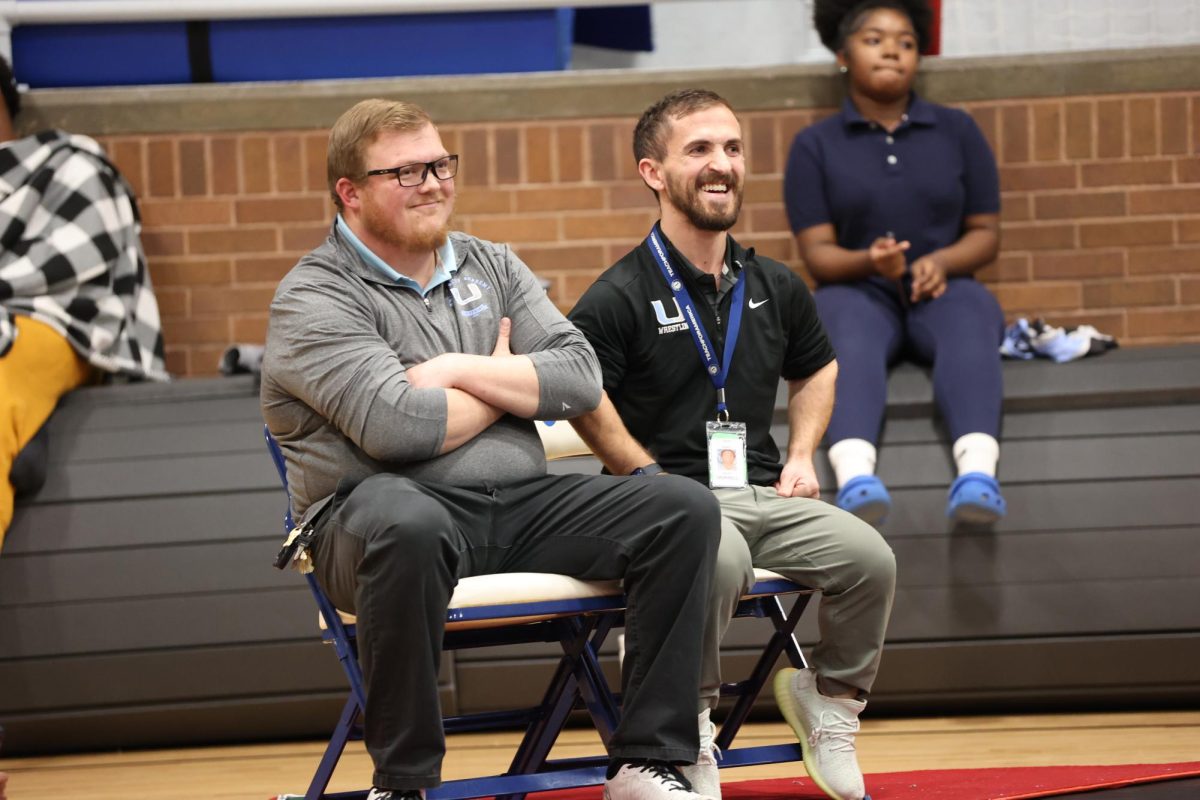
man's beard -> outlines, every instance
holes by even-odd
[[[371,235],[389,246],[414,254],[427,253],[441,248],[447,241],[449,230],[448,220],[439,225],[423,224],[411,227],[408,231],[401,232],[396,229],[393,218],[380,206],[373,204],[366,204],[363,210],[363,225]],[[429,220],[420,220],[422,224]]]
[[[743,198],[743,185],[732,175],[726,177],[707,172],[690,185],[685,185],[682,179],[667,178],[665,187],[666,195],[671,204],[685,215],[694,227],[704,231],[721,232],[729,230],[737,222]],[[700,187],[705,183],[725,182],[734,201],[728,212],[712,211],[705,208]]]

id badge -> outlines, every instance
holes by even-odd
[[[745,488],[748,484],[748,475],[746,457],[746,424],[738,422],[711,422],[706,422],[706,435],[710,478],[709,482],[710,488]]]

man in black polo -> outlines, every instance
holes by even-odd
[[[713,488],[722,506],[722,538],[714,580],[702,668],[700,711],[701,752],[696,766],[683,769],[699,794],[720,796],[709,716],[719,691],[719,642],[739,597],[752,582],[754,565],[823,591],[819,615],[821,639],[812,652],[813,670],[781,670],[775,681],[776,700],[802,742],[807,771],[829,796],[843,800],[865,796],[854,748],[859,716],[876,675],[895,582],[895,557],[874,527],[821,500],[812,458],[831,412],[837,364],[805,284],[784,265],[743,248],[728,235],[740,211],[745,169],[741,127],[726,100],[701,89],[669,94],[644,113],[634,133],[634,151],[641,177],[659,199],[661,218],[643,243],[605,272],[581,299],[569,316],[596,349],[606,394],[597,410],[571,422],[613,474],[653,475],[664,471],[688,476]],[[779,379],[788,381],[789,442],[783,460],[770,433]]]

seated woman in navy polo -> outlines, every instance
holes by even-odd
[[[892,506],[886,487],[875,475],[876,449],[885,411],[887,370],[899,357],[911,357],[932,365],[935,399],[950,432],[958,476],[950,488],[947,515],[959,522],[990,523],[1005,515],[1005,504],[995,479],[1002,394],[999,348],[1003,333],[1004,317],[995,297],[972,277],[974,272],[994,260],[999,250],[999,189],[996,164],[984,136],[967,114],[922,100],[912,92],[921,46],[928,42],[930,12],[925,0],[873,0],[844,2],[817,0],[813,18],[823,43],[835,54],[849,93],[839,113],[799,133],[791,148],[785,174],[785,199],[790,223],[809,271],[818,283],[816,305],[838,356],[837,400],[828,431],[831,459],[839,486],[838,505],[876,524]]]

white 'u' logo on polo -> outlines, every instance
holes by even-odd
[[[676,313],[674,317],[668,317],[662,302],[658,300],[653,300],[652,304],[659,324],[664,326],[682,322],[684,321],[684,316],[678,304],[678,301],[673,299]]]
[[[465,298],[461,295],[459,286],[453,287],[451,289],[452,294],[456,302],[460,307],[465,306],[472,302],[481,298],[482,294],[478,286],[473,283],[468,283],[470,290],[470,295]]]

